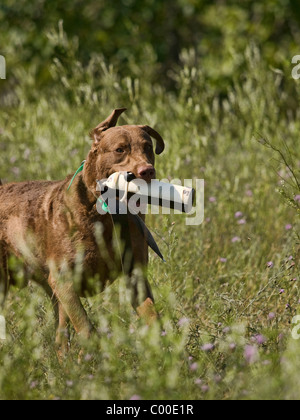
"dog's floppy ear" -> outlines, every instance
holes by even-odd
[[[159,155],[164,151],[165,147],[165,143],[161,135],[152,128],[151,127],[146,125],[147,126],[140,126],[140,128],[141,128],[145,131],[152,137],[156,140],[156,148],[155,152],[158,156]]]
[[[109,117],[104,121],[97,126],[90,134],[91,138],[97,143],[100,139],[102,133],[110,128],[115,127],[119,118],[121,114],[127,110],[126,108],[122,108],[118,109],[115,109]]]

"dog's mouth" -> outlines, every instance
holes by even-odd
[[[137,174],[130,171],[129,170],[126,174],[126,181],[129,182],[130,182],[136,179],[140,179],[150,184],[153,179],[156,179],[156,172],[154,168],[155,167],[150,168],[150,169],[146,167],[144,171],[139,171]]]
[[[130,182],[136,179],[137,177],[131,172],[127,172],[126,179],[127,182]]]
[[[131,172],[127,172],[126,179],[127,182],[130,182],[138,178]],[[136,202],[136,207],[139,208],[141,207],[141,201],[139,198]],[[129,193],[128,192],[129,199],[135,194]]]
[[[130,182],[136,179],[141,179],[145,181],[150,184],[152,180],[157,178],[155,176],[151,177],[145,177],[137,175],[134,173],[130,171],[122,171],[122,173],[125,179],[125,181],[129,183]],[[111,173],[110,173],[108,177],[112,176],[115,173],[113,172]],[[153,169],[155,175],[155,168],[154,170]]]
[[[124,193],[119,192],[125,190],[126,192],[128,203],[131,198],[135,196],[134,204],[137,208],[141,208],[145,205],[145,201],[144,196],[139,196],[137,192],[132,192],[125,187],[122,182],[129,183],[135,180],[144,180],[130,171],[124,172],[118,174],[118,173],[113,174],[109,176],[108,180],[101,181],[97,181],[97,191],[101,191],[101,193],[109,193],[110,189],[112,191],[116,190],[117,198],[123,197],[119,195]],[[121,181],[121,185],[123,186],[118,185],[119,179],[120,174],[122,174]],[[147,182],[148,184],[151,182]],[[105,182],[108,181],[108,183]]]

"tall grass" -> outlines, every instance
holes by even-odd
[[[168,262],[164,264],[151,254],[149,277],[154,290],[162,326],[148,327],[134,315],[127,299],[122,278],[101,295],[84,301],[87,311],[99,331],[99,338],[81,344],[73,333],[71,350],[63,366],[57,362],[54,345],[54,321],[50,302],[37,285],[32,284],[25,290],[12,289],[5,310],[8,327],[8,340],[0,343],[0,399],[7,399],[150,399],[296,399],[300,397],[298,372],[300,343],[291,338],[291,320],[299,311],[299,203],[295,198],[299,193],[289,170],[276,151],[264,148],[257,140],[266,139],[279,150],[285,143],[292,156],[293,171],[299,176],[299,138],[300,114],[295,105],[300,99],[299,85],[290,78],[289,71],[268,68],[256,46],[248,47],[244,57],[247,65],[228,88],[226,95],[219,97],[207,79],[208,69],[200,66],[192,49],[181,52],[181,63],[172,73],[179,93],[170,93],[159,82],[151,84],[156,59],[149,54],[148,61],[138,67],[131,62],[131,77],[123,77],[98,54],[85,67],[76,59],[76,46],[71,43],[61,29],[49,35],[49,44],[64,45],[69,54],[65,64],[56,59],[50,69],[52,80],[51,89],[36,89],[35,66],[17,72],[18,85],[1,97],[0,130],[0,175],[5,182],[35,179],[61,179],[76,170],[90,148],[89,130],[102,120],[116,107],[125,106],[129,109],[120,123],[149,124],[156,127],[167,142],[166,152],[156,161],[159,178],[206,178],[205,223],[199,227],[187,227],[182,216],[151,216],[147,222],[157,234],[159,243]],[[80,346],[85,348],[83,361],[78,365],[77,358]],[[281,198],[280,191],[286,191],[291,207]],[[22,268],[15,263],[14,268],[22,279]]]

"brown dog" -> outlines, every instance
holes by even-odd
[[[149,182],[155,177],[155,158],[151,137],[156,138],[156,153],[161,154],[164,149],[164,141],[156,131],[147,126],[116,126],[119,116],[127,109],[117,109],[103,122],[92,131],[93,145],[87,157],[83,172],[76,177],[69,191],[68,187],[72,176],[67,177],[64,181],[52,182],[29,182],[9,184],[0,186],[0,295],[5,298],[10,283],[14,283],[13,276],[9,274],[7,261],[11,253],[22,259],[31,278],[42,286],[53,301],[57,322],[56,344],[64,352],[68,345],[67,326],[70,320],[78,334],[85,338],[89,337],[93,328],[79,298],[100,292],[118,277],[121,266],[125,267],[128,287],[131,292],[132,304],[140,316],[144,317],[149,321],[156,318],[152,294],[145,271],[148,261],[148,245],[137,227],[125,216],[120,218],[121,232],[125,245],[122,265],[120,256],[113,246],[114,227],[111,214],[99,215],[96,209],[96,203],[99,195],[96,191],[96,180],[102,180],[119,171],[131,172],[138,178],[142,178]],[[83,274],[75,281],[72,273],[77,266],[81,256],[80,272]],[[103,232],[101,238],[96,233],[99,229]]]

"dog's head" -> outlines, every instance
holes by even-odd
[[[102,180],[107,178],[112,174],[116,172],[129,172],[133,173],[135,177],[143,179],[149,183],[156,177],[155,165],[155,152],[158,156],[164,151],[165,145],[163,139],[155,130],[148,126],[130,126],[128,125],[116,127],[119,116],[127,109],[115,109],[112,114],[104,121],[97,126],[91,133],[93,144],[85,164],[84,175],[85,182],[90,189],[94,190],[96,184],[96,180]],[[154,148],[152,138],[156,140],[156,145],[154,154]]]

